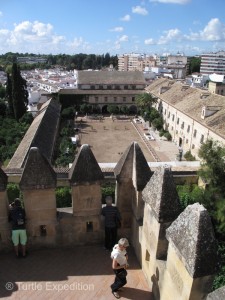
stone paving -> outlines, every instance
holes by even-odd
[[[0,260],[1,269],[0,278],[0,298],[7,299],[20,299],[24,300],[29,299],[41,299],[45,300],[54,299],[67,299],[90,300],[95,299],[106,300],[116,299],[111,292],[110,286],[114,279],[111,264],[110,252],[105,251],[100,244],[95,246],[80,246],[73,248],[63,248],[51,249],[31,250],[26,258],[16,258],[13,252],[7,253],[1,253]],[[130,267],[128,271],[127,284],[120,293],[121,299],[144,300],[152,300],[153,298],[144,275],[137,260],[133,248],[129,246],[128,250]]]

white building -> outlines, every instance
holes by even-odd
[[[201,57],[201,61],[200,72],[203,74],[213,74],[213,73],[225,75],[225,51],[220,51],[220,52],[204,54]]]
[[[219,95],[213,94],[205,90],[198,88],[194,88],[177,81],[162,78],[153,81],[145,90],[158,99],[156,107],[162,115],[164,121],[165,127],[170,133],[174,142],[183,149],[184,153],[189,150],[194,156],[198,157],[198,151],[202,143],[209,139],[221,142],[225,146],[225,130],[224,126],[225,118],[225,104],[224,97]]]

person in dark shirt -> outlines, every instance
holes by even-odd
[[[12,227],[12,239],[14,246],[15,252],[17,257],[19,257],[19,243],[21,244],[22,250],[22,256],[25,257],[26,255],[26,249],[27,237],[25,223],[25,210],[22,208],[20,199],[16,198],[13,205],[10,205],[9,218],[10,223],[11,221]]]
[[[105,249],[107,250],[111,250],[114,245],[116,244],[117,238],[117,220],[119,220],[120,222],[121,219],[119,211],[117,207],[112,205],[112,198],[111,196],[107,196],[105,200],[106,200],[106,206],[103,207],[102,210],[101,214],[105,217]]]

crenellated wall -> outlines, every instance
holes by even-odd
[[[210,294],[213,279],[217,270],[217,254],[216,242],[210,218],[206,209],[198,203],[189,206],[182,212],[172,172],[169,168],[161,167],[152,172],[138,144],[134,141],[124,153],[114,169],[116,184],[116,202],[122,217],[122,226],[119,230],[119,237],[127,237],[134,249],[141,266],[154,295],[155,300],[187,300],[216,299],[224,290]],[[72,207],[57,209],[55,192],[56,184],[56,175],[51,165],[40,152],[38,148],[31,148],[27,158],[19,184],[22,191],[27,218],[28,247],[51,247],[94,244],[103,244],[104,236],[104,228],[100,214],[102,205],[101,184],[104,176],[89,146],[84,144],[70,169],[68,183],[71,187],[72,195]],[[7,177],[0,168],[0,250],[12,248],[10,227],[8,221],[8,204],[6,191]]]

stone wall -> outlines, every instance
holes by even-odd
[[[127,237],[136,254],[147,280],[156,300],[187,300],[214,299],[223,292],[210,294],[214,276],[217,270],[217,254],[216,243],[210,218],[205,208],[198,203],[189,206],[182,212],[172,172],[169,168],[161,167],[152,172],[138,144],[134,142],[128,147],[115,167],[114,172],[116,183],[116,202],[122,217],[122,226],[118,232],[118,238]],[[101,200],[101,183],[104,178],[103,174],[89,146],[83,144],[69,172],[68,184],[72,191],[72,208],[56,209],[55,189],[57,185],[55,173],[48,160],[40,153],[38,148],[31,148],[28,155],[19,184],[23,195],[25,208],[27,217],[28,247],[47,247],[69,246],[93,244],[103,244],[104,236],[104,229],[102,219],[100,214],[102,205]],[[7,217],[8,213],[8,204],[6,192],[7,177],[0,168],[0,250],[12,249],[10,228]]]

